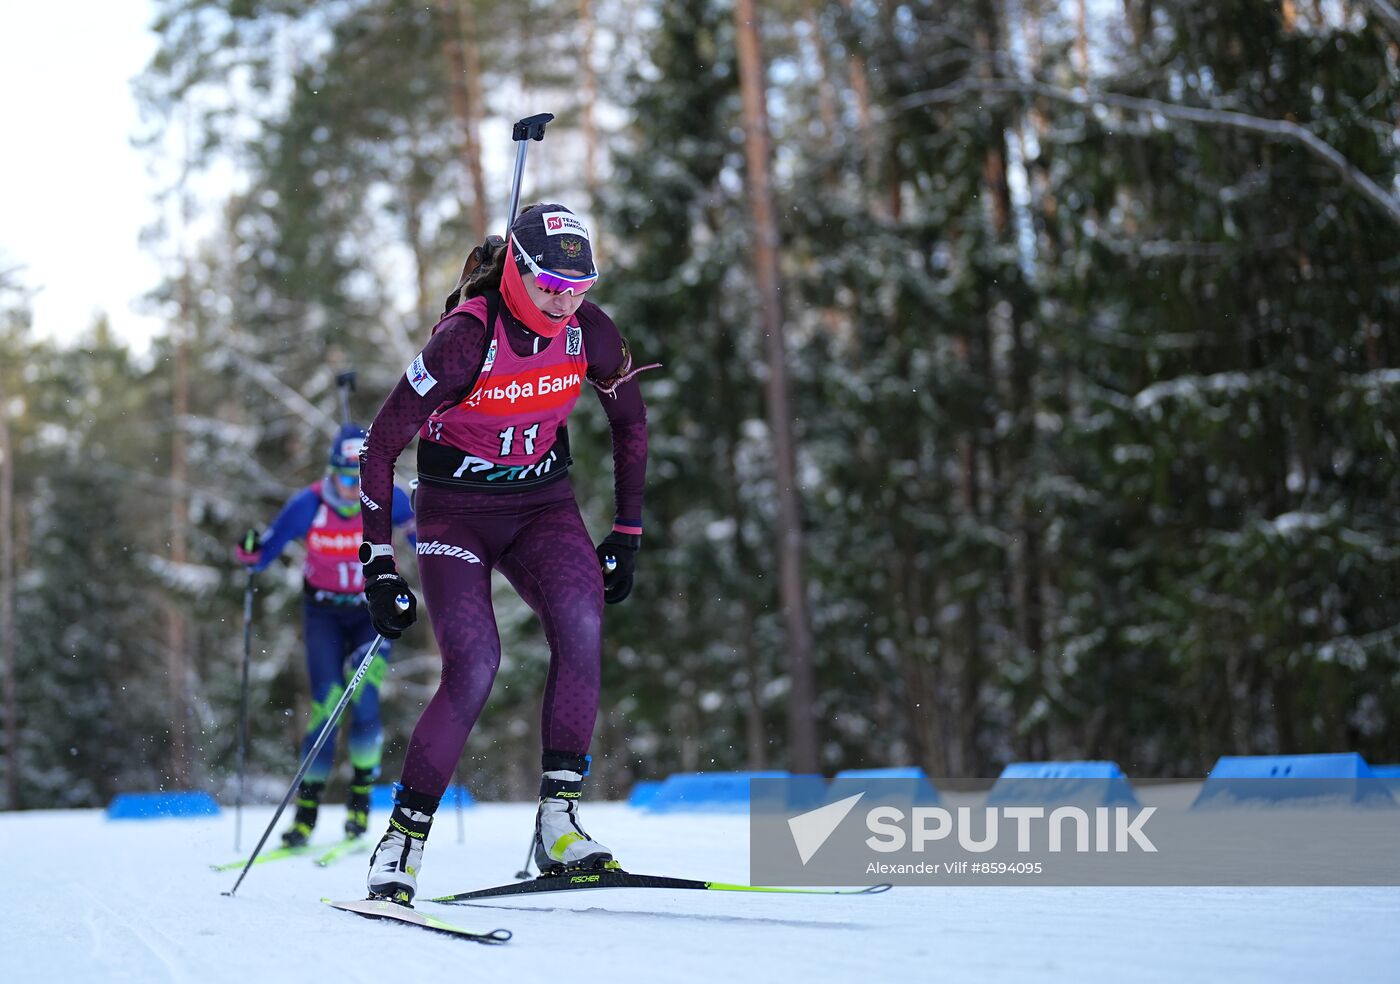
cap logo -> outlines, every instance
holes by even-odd
[[[586,241],[590,240],[588,229],[575,214],[568,212],[550,212],[542,215],[546,235],[553,236],[567,233],[579,236]]]
[[[559,245],[561,250],[567,258],[573,259],[578,258],[582,254],[585,243],[577,238],[567,237],[559,240]]]

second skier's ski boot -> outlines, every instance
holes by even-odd
[[[360,837],[368,831],[372,772],[357,769],[351,783],[347,803],[347,813],[344,827],[346,838]]]
[[[417,876],[420,870],[423,851],[438,800],[396,786],[395,806],[391,814],[388,829],[375,849],[370,860],[367,887],[370,896],[410,905],[417,890]]]
[[[299,786],[296,802],[296,809],[292,826],[282,833],[281,838],[285,847],[302,847],[308,843],[317,820],[319,803],[325,784],[304,782]]]
[[[610,850],[589,836],[583,829],[578,818],[578,802],[581,797],[583,779],[588,773],[589,757],[564,753],[546,752],[543,757],[543,770],[535,828],[534,851],[535,862],[542,875],[557,874],[569,870],[593,870],[619,867]]]

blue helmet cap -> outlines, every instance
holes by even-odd
[[[358,468],[360,463],[359,454],[367,436],[367,431],[355,423],[346,423],[340,428],[332,445],[329,457],[329,467],[337,469]]]

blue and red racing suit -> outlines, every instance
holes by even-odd
[[[308,754],[326,720],[344,693],[347,671],[359,663],[376,635],[364,602],[362,569],[356,554],[363,535],[359,504],[336,504],[324,481],[312,484],[290,498],[263,536],[260,556],[250,569],[260,572],[270,565],[292,540],[305,540],[306,550],[303,571],[305,644],[313,710],[302,741],[302,757]],[[383,732],[379,710],[379,692],[391,651],[390,641],[385,640],[349,707],[349,755],[355,772],[377,778],[382,754]],[[414,514],[409,496],[395,485],[392,496],[392,524],[415,546]],[[325,784],[333,768],[337,735],[331,734],[304,779],[307,784]]]

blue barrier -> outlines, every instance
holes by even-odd
[[[636,808],[644,807],[654,799],[661,787],[662,782],[654,780],[643,780],[635,783],[632,788],[627,801],[629,806]]]
[[[1400,764],[1388,764],[1386,765],[1371,766],[1372,772],[1388,789],[1396,801],[1400,803]]]
[[[462,807],[469,807],[474,805],[475,801],[470,792],[464,786],[452,785],[447,788],[440,802],[440,807],[455,807],[460,796]],[[374,785],[371,790],[371,809],[381,811],[391,811],[393,807],[392,787],[388,785]]]
[[[833,801],[842,799],[859,792],[877,793],[882,802],[900,802],[923,805],[936,805],[940,800],[939,795],[922,768],[914,766],[866,769],[851,769],[838,772],[827,791],[826,800]]]
[[[1222,756],[1217,761],[1191,808],[1279,804],[1294,806],[1335,806],[1339,805],[1394,806],[1395,802],[1384,782],[1357,753],[1280,756]]]
[[[746,771],[740,772],[688,773],[671,775],[661,785],[643,809],[659,813],[684,812],[746,812],[750,805],[750,779],[775,779],[788,780],[782,787],[784,809],[821,805],[826,782],[819,776],[793,776],[783,771]],[[764,800],[772,807],[771,797]]]
[[[1053,762],[1015,762],[1007,765],[989,793],[986,806],[1024,805],[1071,804],[1085,806],[1138,806],[1138,801],[1127,778],[1115,762],[1088,760]]]
[[[209,793],[200,791],[160,791],[138,793],[126,792],[117,794],[110,803],[105,813],[109,820],[139,820],[217,816],[220,812],[220,806]]]

